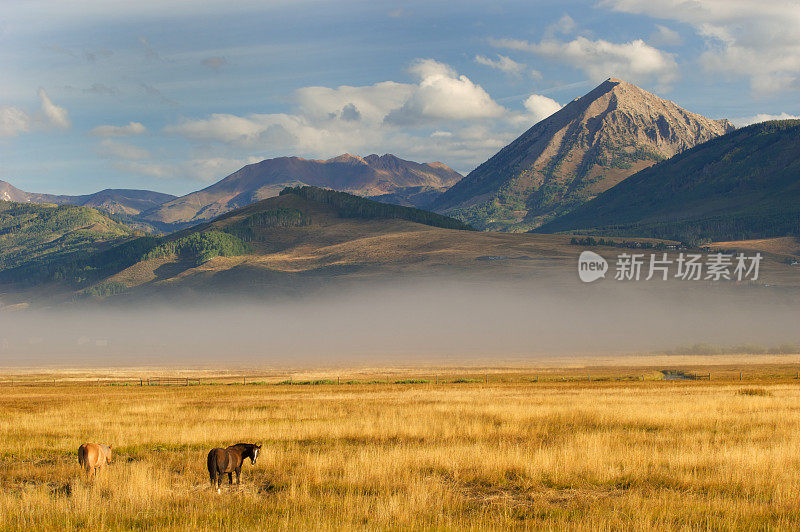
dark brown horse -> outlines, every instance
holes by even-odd
[[[236,474],[236,483],[240,484],[240,474],[243,462],[245,458],[251,458],[251,465],[255,465],[261,446],[255,444],[240,443],[224,448],[215,448],[210,451],[207,458],[207,465],[212,487],[216,486],[217,492],[220,493],[220,486],[223,473],[228,473],[229,484],[234,483],[232,478],[234,471]]]

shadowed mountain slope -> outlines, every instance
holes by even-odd
[[[634,235],[675,239],[693,243],[708,240],[738,240],[800,235],[800,120],[764,122],[743,128],[698,146],[636,174],[577,209],[538,228],[537,232],[573,231],[601,235]]]

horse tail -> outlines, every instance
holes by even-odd
[[[216,479],[217,475],[217,466],[216,462],[215,449],[212,449],[209,453],[207,459],[207,466],[211,483],[213,485]]]
[[[80,466],[85,468],[87,463],[87,451],[86,446],[82,444],[79,448],[78,451],[78,462]]]

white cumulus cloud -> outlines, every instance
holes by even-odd
[[[150,152],[146,149],[129,144],[109,139],[103,139],[98,146],[98,153],[103,156],[129,160],[150,159]]]
[[[551,115],[561,109],[562,106],[554,100],[545,96],[536,94],[531,94],[524,102],[524,106],[532,116],[535,122],[538,122]]]
[[[641,14],[664,20],[675,20],[692,26],[698,35],[705,39],[706,49],[699,58],[699,62],[708,72],[748,78],[753,92],[766,93],[800,88],[800,8],[796,0],[705,0],[701,2],[680,0],[605,0],[600,4],[621,12]]]
[[[663,89],[678,78],[678,68],[673,54],[667,53],[649,45],[640,39],[624,43],[614,43],[601,39],[593,40],[580,36],[571,41],[545,40],[538,43],[511,39],[495,39],[490,42],[497,47],[526,51],[569,65],[582,71],[594,81],[600,81],[609,77],[616,77],[635,83],[645,83],[653,80]]]
[[[232,173],[246,165],[262,160],[256,157],[236,158],[214,157],[201,157],[179,162],[164,162],[118,161],[113,165],[120,171],[163,179],[192,179],[205,182],[214,182]]]
[[[352,105],[359,113],[361,120],[379,124],[390,111],[401,106],[409,99],[416,89],[415,85],[390,81],[386,81],[366,86],[342,86],[335,88],[316,86],[300,88],[294,92],[293,99],[298,107],[298,113],[315,121],[325,121],[340,117],[348,105]]]
[[[146,132],[146,128],[142,123],[130,121],[126,126],[103,125],[97,126],[88,133],[93,136],[106,137],[116,137],[138,135],[142,134]]]
[[[0,106],[0,138],[7,138],[16,136],[20,133],[24,133],[30,131],[30,118],[28,114],[22,110],[18,108],[10,106]]]
[[[22,133],[28,133],[34,131],[41,131],[54,128],[63,129],[68,129],[71,124],[67,110],[54,104],[49,97],[44,89],[40,88],[37,92],[41,102],[41,109],[37,112],[29,112],[14,106],[0,105],[0,138],[8,138],[16,136]]]
[[[390,112],[386,117],[386,121],[397,124],[411,124],[440,119],[456,120],[498,117],[504,113],[505,109],[494,101],[484,89],[463,75],[458,75],[449,65],[430,59],[416,60],[410,69],[411,73],[419,78],[419,83],[409,98],[401,107]]]
[[[53,126],[60,129],[68,129],[71,124],[67,110],[54,104],[50,99],[46,92],[42,87],[37,91],[41,101],[41,109],[47,121]]]
[[[800,119],[800,115],[792,115],[785,112],[777,114],[771,114],[761,113],[750,116],[731,119],[731,122],[737,127],[742,127],[756,123],[774,120],[779,120]]]
[[[496,60],[480,55],[476,55],[474,59],[476,63],[496,69],[510,75],[519,77],[527,70],[525,65],[514,60],[507,56],[498,54]]]
[[[678,32],[666,26],[657,24],[656,27],[656,31],[652,33],[649,40],[655,45],[659,46],[678,46],[683,44],[683,40]]]

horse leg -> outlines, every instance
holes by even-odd
[[[235,471],[236,475],[237,483],[238,486],[240,483],[240,474],[241,468],[237,468]]]

